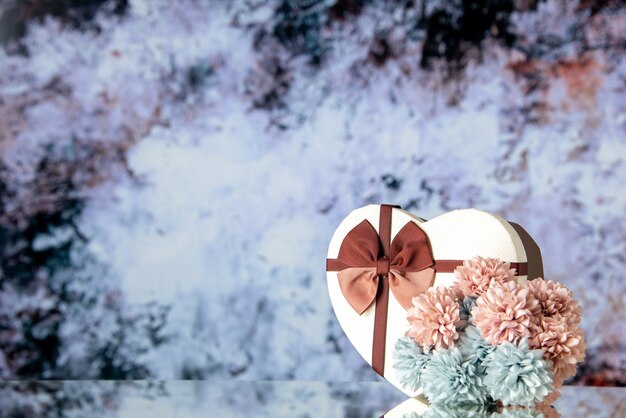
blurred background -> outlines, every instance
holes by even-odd
[[[427,219],[457,208],[474,207],[494,212],[524,226],[542,247],[546,277],[568,285],[582,304],[588,343],[587,359],[570,384],[624,386],[626,382],[626,191],[626,8],[621,1],[595,0],[421,0],[181,0],[5,0],[0,5],[0,377],[4,379],[261,379],[367,381],[379,379],[346,340],[335,318],[327,295],[324,262],[328,243],[337,225],[352,209],[369,203],[392,202]]]

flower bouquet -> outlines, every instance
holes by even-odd
[[[454,271],[456,280],[454,285],[433,287],[412,299],[413,306],[408,311],[409,331],[395,343],[393,366],[402,385],[409,390],[421,390],[432,404],[460,403],[516,405],[529,406],[542,401],[567,379],[576,373],[576,364],[584,359],[585,341],[580,325],[581,316],[579,306],[568,289],[560,284],[539,278],[518,283],[509,264],[495,258],[475,257],[466,261]]]

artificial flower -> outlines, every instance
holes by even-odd
[[[471,323],[471,312],[476,303],[476,298],[474,297],[465,296],[459,304],[460,310],[460,318],[467,323],[466,325]]]
[[[495,348],[485,340],[481,335],[480,331],[474,325],[468,325],[461,336],[458,345],[465,361],[470,361],[474,364],[479,374],[484,375],[486,367],[484,363],[485,359],[491,351]]]
[[[455,346],[455,341],[459,338],[458,329],[464,326],[466,322],[461,319],[458,299],[463,296],[456,289],[441,286],[430,288],[425,292],[413,298],[413,307],[408,310],[408,320],[411,326],[407,334],[423,347],[433,347],[437,350]]]
[[[487,393],[482,381],[473,363],[464,361],[461,352],[457,347],[434,352],[422,371],[421,380],[425,395],[431,403],[484,403],[487,399]]]
[[[576,373],[576,364],[585,358],[585,344],[583,332],[578,326],[573,324],[565,317],[555,316],[557,317],[546,317],[542,318],[539,324],[539,329],[535,337],[530,340],[531,347],[541,349],[544,354],[544,358],[549,359],[553,364],[556,384],[558,385]]]
[[[403,337],[398,340],[395,345],[395,349],[393,353],[393,366],[396,371],[399,380],[403,387],[409,390],[414,391],[418,390],[421,386],[421,373],[423,368],[429,359],[428,352],[425,352],[411,337]]]
[[[529,406],[537,402],[541,402],[554,388],[550,361],[543,359],[543,351],[530,349],[526,340],[522,340],[519,346],[509,342],[504,342],[496,347],[488,356],[484,382],[487,387],[492,398],[500,400],[505,405],[522,405]]]
[[[496,258],[486,258],[477,256],[469,260],[465,260],[462,265],[456,268],[454,273],[456,278],[457,285],[465,296],[477,297],[484,293],[489,287],[495,284],[501,284],[515,279],[515,269],[510,269],[510,263],[502,261]]]
[[[516,343],[525,338],[533,337],[536,330],[536,325],[533,321],[532,311],[536,308],[538,303],[527,290],[513,281],[512,281],[492,286],[476,300],[476,305],[472,311],[472,322],[481,332],[482,337],[491,344],[496,345],[506,341]]]
[[[541,277],[524,283],[524,285],[539,303],[533,313],[537,319],[547,317],[551,318],[558,317],[566,318],[570,324],[580,324],[580,308],[577,302],[573,298],[572,292],[564,286],[550,280],[543,280]]]

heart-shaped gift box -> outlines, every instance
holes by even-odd
[[[327,270],[328,289],[334,311],[342,328],[355,348],[376,372],[411,397],[421,394],[421,389],[410,391],[402,387],[393,370],[393,352],[396,341],[405,335],[408,328],[407,311],[413,297],[423,292],[431,286],[449,286],[455,282],[454,269],[465,261],[476,256],[495,258],[508,262],[515,269],[518,282],[543,276],[541,255],[538,246],[523,228],[496,215],[476,209],[454,210],[427,221],[395,206],[387,205],[369,205],[353,211],[343,220],[333,235],[328,249]]]

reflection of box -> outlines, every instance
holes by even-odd
[[[395,343],[407,330],[406,310],[397,299],[403,290],[396,290],[391,279],[384,285],[390,288],[388,298],[380,299],[382,282],[371,284],[379,296],[379,301],[387,299],[388,305],[382,316],[387,329],[382,331],[382,344],[374,344],[375,337],[380,337],[381,329],[377,324],[375,333],[375,319],[381,312],[376,310],[377,301],[373,301],[360,315],[347,300],[346,292],[354,290],[345,285],[342,291],[339,270],[345,272],[352,268],[360,272],[365,267],[370,268],[370,274],[361,276],[353,281],[356,288],[364,281],[380,277],[375,274],[383,268],[393,271],[393,267],[381,248],[369,266],[349,266],[337,261],[341,251],[347,253],[342,243],[350,241],[354,251],[360,251],[368,246],[360,237],[345,238],[359,227],[372,228],[378,237],[386,235],[391,244],[390,252],[398,245],[404,244],[421,253],[428,252],[434,264],[422,270],[417,280],[427,280],[426,286],[449,285],[454,282],[453,269],[464,260],[477,256],[497,258],[511,263],[511,267],[517,270],[519,280],[541,276],[542,264],[539,249],[527,233],[517,225],[508,222],[496,215],[474,209],[455,210],[427,221],[398,208],[385,205],[368,205],[350,213],[338,227],[329,246],[327,275],[330,298],[337,318],[348,338],[365,360],[371,365],[373,356],[381,352],[384,363],[381,374],[390,382],[410,396],[418,395],[422,391],[411,392],[402,388],[394,373],[392,357]],[[412,245],[405,242],[418,236],[415,227],[420,234],[425,234],[425,243]],[[413,222],[411,233],[403,237],[399,244],[396,239],[405,232],[405,225]],[[381,221],[381,214],[390,221],[390,227]],[[406,252],[395,258],[406,257]],[[410,271],[407,276],[417,272]]]

